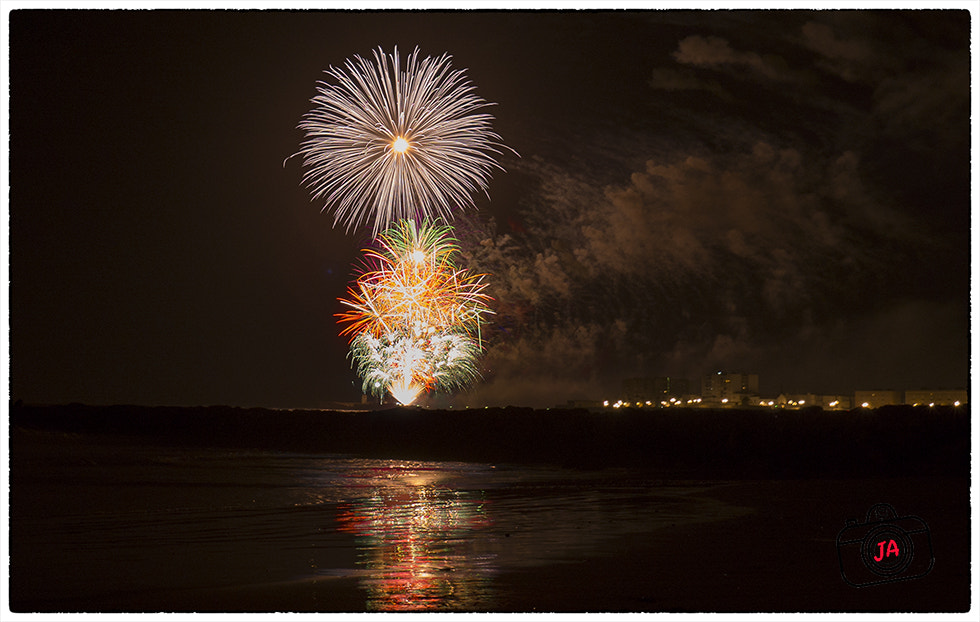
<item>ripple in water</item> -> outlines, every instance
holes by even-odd
[[[441,462],[420,462],[290,454],[133,447],[115,443],[42,448],[19,468],[18,495],[11,500],[11,586],[42,601],[100,609],[99,603],[168,602],[180,610],[180,593],[279,585],[310,586],[344,576],[358,582],[368,611],[492,610],[498,598],[493,579],[500,573],[615,554],[627,548],[630,534],[644,534],[682,522],[714,520],[732,515],[732,508],[691,494],[706,487],[670,485],[629,471],[578,472],[556,468]],[[310,608],[311,602],[297,602],[296,610]]]

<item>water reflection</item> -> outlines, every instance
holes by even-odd
[[[583,472],[550,467],[449,462],[416,462],[336,456],[187,448],[131,446],[115,439],[104,442],[52,436],[19,457],[16,512],[11,512],[11,591],[27,606],[63,610],[211,610],[272,611],[447,610],[470,611],[503,610],[535,600],[534,587],[501,576],[535,576],[535,568],[616,556],[643,544],[647,534],[686,524],[731,518],[739,509],[704,496],[706,485],[651,480],[643,473],[614,470]],[[648,569],[628,565],[620,569],[621,576]]]
[[[496,567],[489,528],[492,524],[484,492],[452,489],[441,483],[443,471],[407,465],[375,469],[374,477],[385,484],[375,487],[369,496],[339,505],[338,530],[357,536],[359,563],[369,571],[361,578],[361,586],[367,591],[367,609],[382,611],[473,610],[489,609],[492,603],[491,579]]]

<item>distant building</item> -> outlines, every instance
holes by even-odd
[[[776,406],[787,408],[803,408],[818,405],[816,396],[813,394],[791,394],[781,393],[774,401]]]
[[[943,390],[936,390],[923,389],[919,390],[905,391],[905,404],[912,405],[959,405],[968,403],[968,393],[965,389]]]
[[[815,404],[826,410],[848,410],[852,408],[852,400],[850,396],[838,395],[820,395],[816,396],[819,403]]]
[[[685,378],[680,378],[668,376],[654,378],[654,386],[655,390],[661,399],[673,397],[676,398],[682,398],[689,393],[689,380]]]
[[[892,390],[865,390],[861,391],[855,391],[854,398],[854,407],[875,408],[888,405],[899,405],[904,403],[901,392]]]
[[[757,404],[759,395],[759,374],[729,373],[719,371],[702,377],[702,391],[701,395],[704,401],[711,404],[736,405],[745,406]]]
[[[623,396],[626,401],[633,403],[639,402],[644,404],[649,401],[653,404],[658,404],[673,397],[679,399],[689,394],[689,379],[666,376],[662,377],[643,377],[629,378],[623,381]]]
[[[835,395],[823,395],[808,393],[806,394],[780,394],[774,401],[779,407],[795,409],[815,406],[825,410],[847,410],[851,408],[851,399],[849,396]]]

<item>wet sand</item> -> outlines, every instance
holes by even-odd
[[[927,479],[753,481],[720,485],[704,494],[753,511],[745,515],[725,521],[688,525],[638,536],[628,542],[633,551],[499,577],[500,590],[514,596],[500,607],[511,611],[726,612],[964,612],[970,608],[970,539],[969,484],[967,480]],[[880,502],[891,503],[898,512],[919,515],[930,527],[935,560],[933,571],[921,578],[859,588],[851,587],[842,580],[835,538],[849,517],[863,523],[868,506]]]
[[[779,478],[753,477],[773,456],[733,459],[734,478],[719,478],[725,462],[712,454],[697,481],[698,464],[690,462],[673,471],[640,460],[642,447],[630,441],[627,459],[615,455],[618,421],[599,423],[578,415],[579,429],[561,433],[572,439],[590,425],[603,443],[572,468],[538,464],[542,456],[527,454],[528,441],[510,449],[498,434],[485,445],[511,459],[525,453],[529,463],[451,462],[405,463],[388,459],[334,458],[269,450],[269,437],[241,431],[218,447],[194,434],[215,422],[195,422],[154,435],[167,421],[142,421],[142,433],[111,417],[90,425],[81,419],[17,420],[11,430],[11,609],[15,611],[297,611],[346,612],[435,608],[461,611],[664,612],[965,612],[970,606],[970,487],[962,456],[952,452],[935,461],[928,452],[910,453],[922,436],[917,427],[895,455],[869,456],[866,469],[846,478],[827,473],[826,443],[794,464],[788,451],[778,458]],[[935,565],[927,575],[909,580],[857,588],[843,582],[836,539],[848,518],[861,522],[875,503],[890,503],[900,516],[917,515],[928,523]],[[306,448],[287,427],[270,442]],[[446,434],[464,436],[489,424],[473,419]],[[543,455],[565,463],[576,456],[554,450]],[[486,448],[462,446],[467,455],[484,455]],[[907,459],[905,469],[888,469],[899,456]],[[727,434],[714,431],[714,444],[722,448]],[[940,426],[935,438],[952,438],[952,432]],[[664,446],[655,425],[648,437]],[[691,434],[668,430],[676,442]],[[432,453],[434,445],[404,452]],[[609,467],[601,465],[603,452],[610,452]]]
[[[494,606],[466,611],[526,612],[957,612],[969,611],[970,597],[968,504],[963,501],[966,483],[947,480],[926,480],[745,482],[718,485],[706,495],[752,511],[740,517],[716,522],[684,524],[624,538],[606,554],[503,573],[493,578]],[[47,603],[15,600],[15,610],[239,612],[243,611],[358,612],[367,610],[364,590],[357,577],[321,577],[220,588],[189,589],[113,596],[110,602],[97,598]],[[835,539],[846,518],[863,512],[869,501],[889,499],[897,508],[911,507],[930,524],[936,564],[931,573],[921,578],[857,589],[846,584],[841,578]]]

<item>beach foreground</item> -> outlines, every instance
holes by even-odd
[[[537,410],[520,422],[504,412],[470,413],[458,424],[429,412],[323,413],[322,429],[295,413],[286,416],[278,434],[248,433],[248,424],[276,414],[252,412],[237,431],[207,436],[201,430],[221,430],[230,423],[192,408],[169,417],[152,409],[101,408],[14,409],[11,423],[10,606],[13,611],[728,611],[967,611],[970,606],[970,528],[969,473],[953,439],[961,418],[949,412],[928,427],[900,411],[890,428],[876,418],[846,429],[858,436],[832,444],[824,422],[783,424],[749,415],[749,429],[769,440],[758,441],[757,452],[780,440],[793,450],[804,440],[799,425],[840,458],[837,463],[816,451],[745,456],[724,447],[748,434],[739,424],[705,428],[700,448],[693,430],[667,419],[653,424],[644,419],[594,420],[592,413],[572,413],[568,430]],[[928,540],[913,533],[915,562],[888,582],[864,571],[857,553],[837,541],[848,520],[864,523],[870,507],[890,503],[900,520],[914,514],[927,526]],[[373,426],[397,433],[400,415],[424,431],[451,424],[460,448],[404,436],[401,457],[396,443]],[[905,465],[888,472],[897,455],[885,446],[867,457],[863,469],[847,470],[872,432],[881,429],[905,452]],[[488,432],[483,447],[466,445],[477,432],[520,425],[553,427],[534,442],[521,437],[510,444]],[[580,448],[583,425],[602,448],[578,456],[548,445],[557,439]],[[664,437],[674,442],[657,457],[645,458],[638,442],[663,444]],[[950,438],[941,457],[919,446],[926,429],[934,443]],[[348,429],[343,422],[382,439],[374,447]],[[695,458],[666,460],[681,453],[683,438]],[[295,435],[305,422],[312,433]],[[723,478],[725,459],[732,475]]]

